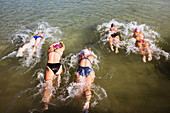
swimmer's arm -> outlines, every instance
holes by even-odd
[[[64,46],[63,42],[60,41],[59,43],[63,46],[61,48],[63,52],[65,49],[65,44]]]
[[[48,53],[49,52],[53,49],[54,45],[56,45],[56,43],[54,43],[50,45],[48,49]]]
[[[93,64],[94,58],[95,57],[91,54],[90,56],[89,54],[89,58]]]
[[[79,54],[78,57],[78,62],[79,62],[81,58],[81,54]]]
[[[135,31],[133,34],[133,38],[135,38]]]
[[[53,47],[56,43],[54,43],[50,45],[49,48]]]
[[[142,33],[143,38],[144,36],[144,34]]]
[[[52,48],[51,49],[52,44],[48,49],[48,53],[51,52]]]
[[[115,29],[116,33],[118,30],[116,26]]]

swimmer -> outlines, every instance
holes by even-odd
[[[140,30],[139,28],[136,28],[134,31],[133,37],[136,39],[136,45],[139,49],[140,52],[143,56],[142,60],[144,60],[142,61],[146,63],[146,56],[144,55],[148,54],[148,61],[151,61],[152,59],[152,53],[149,47],[149,43],[144,40],[144,35]]]
[[[23,52],[24,51],[30,47],[31,46],[33,46],[32,53],[31,52],[30,56],[33,56],[34,52],[36,52],[36,50],[41,41],[42,41],[44,33],[43,32],[39,32],[38,34],[32,37],[28,43],[24,44],[24,46],[19,48],[18,53],[18,54],[22,54]]]
[[[85,47],[80,53],[78,59],[79,65],[78,69],[76,73],[76,82],[78,83],[82,83],[82,86],[80,88],[84,89],[82,91],[84,92],[80,92],[80,96],[79,94],[80,97],[80,99],[85,92],[86,101],[85,104],[83,108],[83,112],[86,112],[84,113],[88,112],[90,102],[91,98],[91,86],[94,80],[95,76],[95,74],[92,68],[92,64],[94,59],[94,57],[91,52],[91,48],[89,48]]]
[[[111,25],[110,31],[114,32],[113,33],[113,34],[116,33],[117,33],[117,29],[113,23]]]
[[[57,42],[59,43],[54,43],[49,46],[48,53],[48,60],[46,68],[46,72],[45,79],[46,80],[45,85],[45,90],[43,99],[45,103],[45,105],[44,109],[47,110],[48,108],[48,104],[52,96],[53,85],[53,81],[56,76],[58,77],[58,88],[59,86],[61,81],[59,79],[62,77],[60,76],[63,70],[62,69],[62,64],[60,62],[61,59],[64,51],[65,49],[65,44],[64,46],[63,42]]]
[[[112,27],[115,25],[111,24],[110,32],[111,30],[112,32],[113,33],[109,34],[108,38],[109,36],[109,44],[112,51],[114,51],[113,47],[113,43],[114,44],[116,48],[115,53],[119,53],[119,50],[118,50],[120,38],[119,34],[117,32],[117,28],[116,27]]]

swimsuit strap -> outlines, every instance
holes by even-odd
[[[81,61],[79,61],[80,63],[83,59],[87,59],[90,63],[92,66],[92,63],[88,57],[89,57],[89,54],[86,58],[85,55],[82,55],[85,57],[79,60]]]

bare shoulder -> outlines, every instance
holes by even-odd
[[[141,35],[144,35],[143,32],[140,32]]]
[[[58,43],[54,43],[50,45],[49,48],[50,48],[57,44]]]
[[[93,58],[94,57],[91,53],[91,55],[89,55],[89,58]]]

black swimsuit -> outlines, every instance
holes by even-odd
[[[56,74],[60,68],[61,64],[62,63],[47,63],[47,66],[52,70],[54,74]],[[55,51],[57,49],[53,49],[55,50],[51,52],[56,52],[57,53],[61,56],[59,53]],[[61,57],[61,58],[62,58],[63,57]]]
[[[47,66],[52,70],[54,74],[56,74],[60,68],[61,64],[62,63],[47,63]]]
[[[114,38],[120,34],[117,33],[115,33],[110,35]]]

